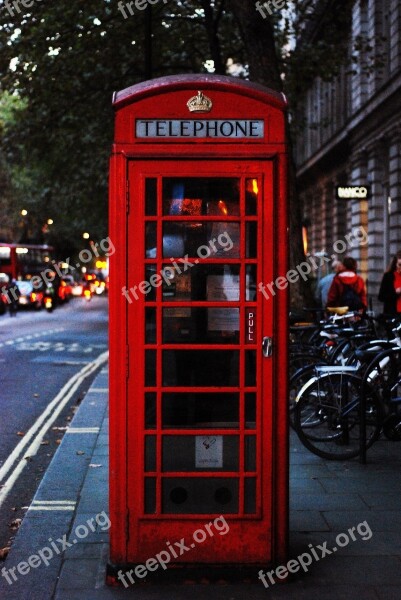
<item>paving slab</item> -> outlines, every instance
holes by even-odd
[[[292,510],[302,510],[306,506],[310,509],[320,511],[339,510],[337,511],[362,510],[368,509],[361,497],[356,494],[315,494],[306,493],[304,494],[295,496],[292,501]]]
[[[127,589],[105,586],[105,572],[108,554],[108,531],[97,526],[91,531],[87,523],[108,508],[108,457],[106,372],[94,380],[94,390],[87,394],[72,423],[76,427],[98,427],[99,431],[90,439],[79,433],[64,436],[62,443],[35,497],[36,501],[64,499],[77,502],[68,514],[28,512],[5,565],[8,569],[49,543],[49,537],[67,539],[69,544],[65,551],[51,560],[48,567],[37,568],[7,587],[3,577],[0,581],[0,598],[11,600],[148,600],[276,600],[392,600],[401,598],[401,503],[398,491],[401,487],[401,445],[380,441],[368,452],[368,465],[362,465],[356,460],[345,462],[326,461],[308,452],[291,432],[291,472],[290,492],[291,498],[289,559],[295,559],[303,553],[328,549],[331,553],[313,560],[306,573],[300,572],[284,583],[277,582],[267,588],[260,582],[251,584],[175,585],[168,583],[135,584]],[[373,534],[370,539],[344,542],[348,529],[366,523]],[[80,447],[85,454],[76,454]]]
[[[323,515],[330,528],[335,531],[345,531],[350,527],[355,526],[362,522],[367,521],[373,533],[381,531],[382,532],[401,531],[401,510],[395,511],[391,511],[373,510],[368,508],[363,511],[356,511],[352,510],[346,511],[325,511]]]
[[[323,516],[318,510],[291,510],[290,515],[290,529],[292,532],[319,531],[319,532],[330,531],[330,528]]]

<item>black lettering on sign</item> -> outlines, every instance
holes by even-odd
[[[223,139],[231,138],[236,139],[264,139],[264,120],[237,120],[233,119],[219,120],[210,120],[206,119],[192,120],[179,120],[174,119],[170,120],[154,119],[138,119],[136,122],[136,137],[141,139],[148,138],[163,138],[167,139],[182,138],[200,138]]]

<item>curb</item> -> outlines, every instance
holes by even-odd
[[[17,580],[10,584],[4,575],[0,578],[0,597],[6,596],[8,600],[48,600],[53,597],[64,558],[67,540],[70,536],[75,520],[78,524],[84,524],[88,517],[94,517],[93,507],[102,506],[98,513],[107,510],[107,452],[104,458],[104,468],[99,468],[106,484],[99,480],[98,468],[89,469],[96,447],[101,451],[102,445],[107,447],[107,436],[105,432],[108,401],[108,369],[103,366],[95,378],[64,436],[40,484],[14,541],[3,567],[9,571],[19,565],[21,570],[13,570]],[[92,490],[90,496],[81,494],[89,471],[96,472],[95,483],[99,489],[101,498],[94,498]],[[30,557],[32,562],[34,566],[30,566],[27,562]],[[101,462],[97,457],[93,462],[97,464]],[[77,544],[72,550],[78,549],[82,544]],[[89,542],[86,535],[82,542]],[[108,535],[103,535],[100,540],[106,539]],[[38,555],[43,550],[42,560]],[[35,562],[32,556],[38,556]],[[9,572],[8,579],[13,579]],[[19,563],[26,563],[23,567]]]

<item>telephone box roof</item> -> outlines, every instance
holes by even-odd
[[[175,75],[157,78],[139,83],[117,92],[113,93],[113,107],[118,110],[132,103],[147,97],[170,92],[187,89],[191,90],[197,87],[202,88],[202,87],[219,91],[235,92],[239,95],[247,96],[274,106],[280,109],[285,110],[287,106],[287,100],[283,93],[277,92],[259,84],[234,77],[208,74],[193,74],[189,75]]]

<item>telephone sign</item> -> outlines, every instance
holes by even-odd
[[[136,121],[136,138],[250,138],[264,138],[264,120],[154,120],[146,120],[140,119]]]
[[[205,524],[222,517],[230,528],[226,536],[210,536],[184,556],[171,557],[170,567],[238,564],[253,567],[285,559],[288,511],[287,327],[287,290],[280,291],[269,301],[259,291],[259,283],[272,281],[287,271],[285,97],[252,83],[221,76],[171,76],[137,85],[114,95],[116,122],[110,174],[110,235],[116,248],[110,264],[110,495],[111,541],[110,568],[144,564],[171,540],[186,539]],[[266,352],[266,339],[272,351]]]

